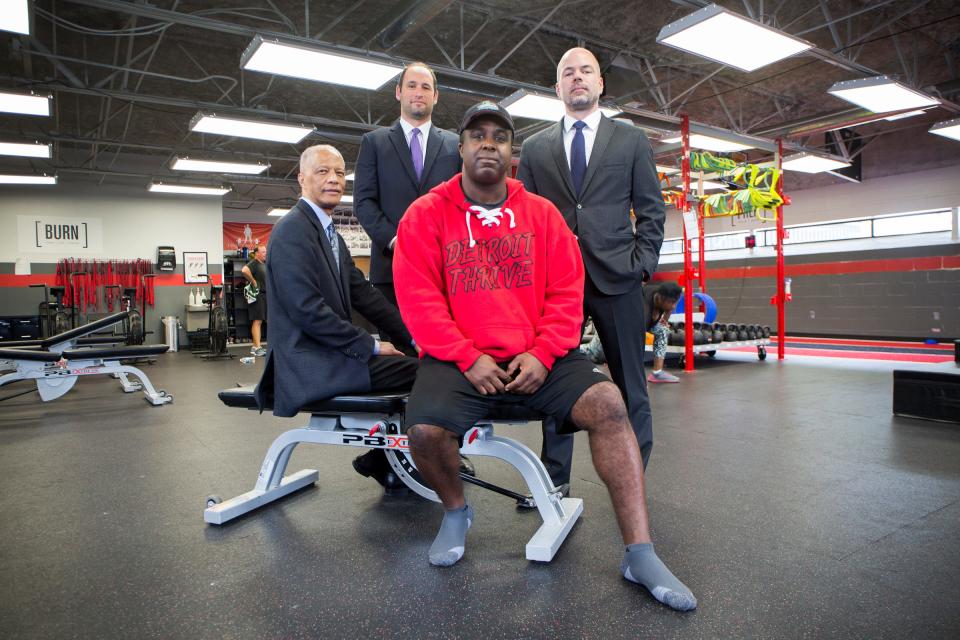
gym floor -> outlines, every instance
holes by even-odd
[[[156,386],[176,396],[170,406],[150,407],[140,394],[124,395],[115,380],[99,376],[82,379],[65,397],[45,405],[34,393],[0,403],[0,626],[4,638],[510,638],[761,637],[960,638],[960,427],[891,416],[892,368],[952,369],[956,367],[797,358],[778,364],[773,350],[765,363],[748,354],[722,354],[676,384],[651,387],[657,442],[648,475],[649,503],[658,553],[699,598],[695,613],[674,613],[617,574],[622,548],[609,499],[591,465],[586,438],[578,435],[572,492],[585,500],[585,512],[552,564],[526,562],[523,546],[539,525],[535,513],[516,511],[511,499],[468,487],[477,515],[464,559],[452,569],[432,568],[425,556],[441,517],[439,507],[413,496],[386,499],[375,482],[355,475],[349,464],[357,449],[301,445],[288,469],[320,468],[319,484],[220,528],[203,524],[204,499],[213,492],[227,498],[251,489],[267,446],[281,430],[305,423],[221,406],[217,390],[258,379],[262,360],[248,367],[233,361],[205,362],[181,351],[144,368]],[[519,475],[501,462],[477,458],[478,476],[519,490]],[[539,428],[508,426],[497,430],[539,450]],[[0,390],[0,396],[27,387],[20,383]]]

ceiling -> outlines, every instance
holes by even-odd
[[[685,112],[696,122],[769,139],[781,136],[791,145],[820,148],[836,137],[825,130],[871,115],[825,93],[833,82],[887,73],[943,99],[943,106],[911,119],[862,125],[851,129],[861,148],[847,136],[840,152],[863,154],[864,179],[960,162],[960,144],[925,133],[932,123],[959,116],[960,10],[955,0],[742,0],[717,3],[812,42],[816,50],[747,73],[655,43],[660,28],[708,3],[694,0],[570,0],[562,1],[346,0],[342,1],[248,0],[205,2],[178,0],[37,0],[31,37],[0,33],[0,88],[53,94],[52,117],[0,116],[0,140],[41,140],[55,144],[51,161],[0,158],[0,170],[57,172],[62,180],[137,187],[158,178],[233,185],[224,202],[225,211],[256,221],[271,207],[291,203],[297,195],[297,155],[308,145],[326,141],[338,146],[351,166],[363,132],[391,123],[399,114],[391,83],[374,92],[240,70],[240,56],[257,33],[301,43],[319,42],[398,61],[423,60],[436,67],[441,95],[433,120],[439,127],[455,128],[464,109],[482,97],[504,98],[519,88],[551,88],[558,59],[570,46],[585,45],[598,56],[606,82],[606,99],[627,109],[627,116],[648,129],[663,162],[673,162],[677,153],[656,142],[661,133],[676,128],[675,117]],[[297,146],[189,132],[189,120],[199,111],[313,124],[317,131]],[[169,168],[176,155],[270,162],[269,172],[255,177],[178,174]],[[790,176],[789,189],[837,182],[838,177]],[[541,129],[545,123],[520,121],[520,138]],[[765,151],[754,151],[751,160],[770,155]]]

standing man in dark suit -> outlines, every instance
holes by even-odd
[[[586,271],[584,312],[592,317],[607,358],[612,378],[623,394],[645,467],[652,451],[652,419],[643,368],[644,346],[644,302],[642,285],[656,270],[664,229],[665,211],[649,140],[641,129],[606,118],[599,110],[599,99],[604,87],[597,60],[587,49],[575,48],[566,52],[558,65],[556,91],[566,108],[563,120],[523,142],[518,177],[529,191],[545,197],[555,204],[579,240]],[[573,447],[572,436],[556,434],[556,425],[545,421],[542,457],[556,487],[569,482]],[[635,227],[630,220],[631,208],[636,218]]]
[[[390,127],[365,133],[361,141],[354,179],[354,213],[372,241],[370,268],[370,281],[396,306],[392,264],[398,224],[411,203],[437,185],[451,178],[460,171],[461,161],[458,149],[459,139],[454,133],[439,129],[431,123],[432,112],[439,98],[435,74],[425,63],[415,62],[406,66],[397,83],[395,95],[400,105],[400,118]]]
[[[404,349],[413,345],[396,307],[388,302],[366,279],[353,261],[348,248],[336,230],[331,216],[345,189],[345,163],[338,149],[328,145],[315,145],[303,151],[300,161],[301,200],[273,227],[267,273],[269,316],[272,324],[270,346],[263,376],[256,390],[259,406],[263,407],[269,394],[273,393],[274,416],[291,417],[308,404],[346,393],[377,391],[406,391],[412,387],[419,360],[404,355],[391,342],[379,341],[351,322],[351,307],[379,327],[384,327]],[[382,450],[373,450],[354,461],[354,468],[363,475],[375,477],[388,491],[403,485],[392,473]]]
[[[394,95],[400,104],[400,117],[391,127],[368,132],[362,137],[354,177],[354,214],[372,240],[370,267],[370,281],[393,305],[397,305],[393,275],[393,256],[399,222],[412,202],[439,184],[448,180],[459,172],[462,164],[457,135],[434,126],[431,120],[433,110],[439,98],[435,72],[425,63],[414,62],[407,65],[399,77]],[[461,456],[461,471],[474,476],[474,469],[465,456]],[[384,333],[385,339],[391,339],[394,334]]]

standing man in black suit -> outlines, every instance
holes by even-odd
[[[300,201],[273,227],[267,273],[268,313],[272,323],[270,346],[264,372],[256,391],[259,407],[265,406],[268,395],[273,394],[273,415],[291,417],[308,404],[346,393],[377,391],[406,391],[411,388],[418,366],[418,359],[406,356],[390,342],[376,340],[364,330],[351,323],[351,307],[377,326],[385,328],[404,349],[413,345],[396,307],[388,302],[366,279],[353,261],[347,245],[336,231],[332,215],[345,189],[345,163],[339,151],[330,145],[315,145],[302,152],[298,179],[303,193]],[[392,473],[382,450],[372,450],[354,461],[354,468],[363,475],[375,477],[388,491],[404,485]]]
[[[392,263],[399,222],[412,202],[442,182],[449,180],[461,170],[461,162],[458,135],[434,126],[431,120],[433,110],[439,98],[435,72],[423,62],[412,62],[405,67],[397,82],[395,96],[400,105],[400,118],[390,127],[368,132],[362,137],[354,177],[354,214],[372,240],[370,267],[370,281],[393,305],[397,306]],[[474,476],[474,469],[465,456],[461,456],[461,471]],[[387,340],[394,334],[382,333]]]
[[[454,133],[439,129],[431,123],[432,112],[439,98],[435,74],[425,63],[415,62],[406,66],[400,76],[394,93],[400,105],[400,118],[390,127],[366,133],[361,140],[354,181],[354,214],[372,240],[370,268],[370,281],[396,306],[396,296],[394,290],[392,263],[398,223],[411,203],[437,185],[451,178],[460,171],[461,161],[458,149],[459,139]]]
[[[643,367],[645,341],[643,285],[656,270],[664,231],[665,211],[650,144],[641,129],[606,118],[599,110],[599,99],[604,87],[596,57],[584,48],[567,50],[558,65],[556,91],[565,106],[566,115],[560,122],[524,141],[517,177],[529,191],[545,197],[555,204],[579,240],[586,271],[584,312],[592,317],[607,358],[612,378],[623,394],[645,467],[652,451],[652,418]],[[573,448],[573,436],[556,434],[556,425],[549,421],[544,423],[543,459],[556,487],[569,482]],[[630,219],[631,208],[636,218],[635,226]]]

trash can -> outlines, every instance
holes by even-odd
[[[164,316],[162,319],[162,323],[164,327],[165,338],[165,342],[169,347],[168,351],[173,352],[178,351],[179,345],[179,318],[175,316]]]

